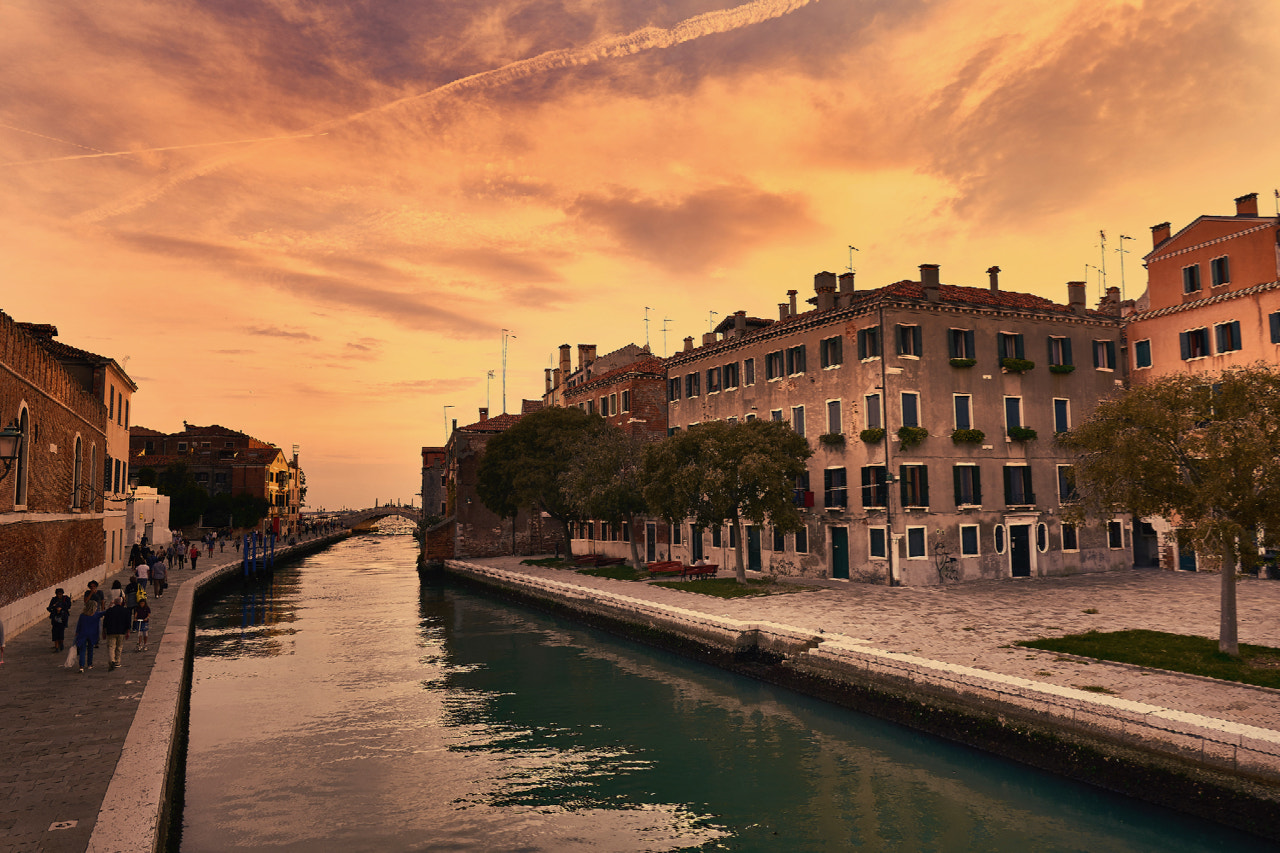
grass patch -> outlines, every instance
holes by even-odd
[[[520,564],[534,566],[556,568],[571,568],[574,566],[562,558],[550,557],[549,558],[531,559],[523,559]]]
[[[708,578],[685,581],[659,581],[652,585],[661,586],[723,598],[732,598],[778,594],[785,594],[804,591],[804,587],[788,584],[782,584],[772,579],[748,579],[744,585],[731,578]]]
[[[631,581],[646,579],[650,574],[646,571],[638,571],[627,564],[598,567],[588,567],[577,569],[578,573],[591,576],[618,580]]]
[[[1265,687],[1280,688],[1280,648],[1240,644],[1240,658],[1233,658],[1219,652],[1216,639],[1145,630],[1129,630],[1114,632],[1096,632],[1017,642],[1019,646],[1071,654],[1108,661],[1127,663],[1152,668],[1180,672]]]
[[[1101,694],[1112,695],[1117,695],[1115,690],[1099,685],[1072,685],[1077,689],[1084,691]]]
[[[1082,611],[1084,614],[1095,615],[1099,613],[1099,610],[1096,608],[1088,608]]]

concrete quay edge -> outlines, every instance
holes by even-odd
[[[446,571],[464,581],[585,622],[694,656],[722,667],[782,685],[1113,790],[1280,840],[1280,732],[1267,728],[881,648],[865,640],[793,625],[739,619],[455,558],[444,562]],[[1177,793],[1154,793],[1153,779],[1172,784]],[[953,718],[950,726],[927,723],[935,713]],[[1036,750],[1061,751],[1064,757],[1039,759]],[[1104,778],[1094,778],[1086,767],[1105,764]]]

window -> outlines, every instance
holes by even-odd
[[[1241,334],[1239,321],[1231,321],[1214,326],[1217,352],[1222,353],[1226,352],[1237,351],[1241,349]]]
[[[858,331],[857,336],[858,353],[859,359],[863,360],[881,357],[880,331],[879,327],[867,327]]]
[[[1046,524],[1042,522],[1036,526],[1036,544],[1038,551],[1042,553],[1046,551],[1048,547],[1048,529]]]
[[[1116,520],[1108,521],[1108,547],[1114,550],[1123,548],[1123,525],[1121,521]]]
[[[81,504],[81,489],[83,473],[83,448],[82,439],[78,434],[75,439],[74,448],[74,458],[73,477],[71,503],[71,508],[79,508]]]
[[[206,472],[198,472],[194,474],[194,479],[197,484],[207,484],[209,481],[209,474]]]
[[[1058,485],[1058,495],[1060,504],[1077,500],[1078,496],[1075,485],[1074,465],[1058,465],[1057,469]]]
[[[124,425],[126,428],[129,427],[129,415],[130,401],[125,399],[124,406]]]
[[[1187,360],[1204,357],[1211,355],[1209,335],[1207,328],[1199,328],[1180,333],[1181,360]]]
[[[625,390],[621,392],[621,412],[630,412],[630,390]]]
[[[997,337],[997,353],[999,359],[1014,358],[1021,359],[1025,357],[1025,353],[1023,335],[1019,333],[998,332]]]
[[[1074,551],[1078,550],[1077,528],[1075,524],[1063,522],[1061,527],[1062,551]]]
[[[215,472],[214,477],[214,484],[226,485],[228,481],[226,472]]]
[[[827,432],[830,434],[840,434],[843,432],[842,427],[842,406],[841,401],[837,400],[827,401]]]
[[[953,329],[948,330],[948,350],[950,358],[965,358],[970,359],[975,358],[975,352],[974,331],[967,329]]]
[[[1182,269],[1183,277],[1184,294],[1188,294],[1197,292],[1201,290],[1200,273],[1199,265],[1192,265]]]
[[[1116,366],[1116,345],[1114,341],[1105,341],[1095,340],[1093,343],[1093,353],[1094,367],[1098,369],[1110,370],[1114,370]]]
[[[897,355],[903,356],[918,357],[922,355],[922,333],[920,325],[901,325],[896,326]]]
[[[680,524],[673,524],[670,529],[671,537],[671,543],[674,545],[682,545],[682,538],[683,526]]]
[[[595,536],[595,521],[589,521],[585,522],[586,536],[585,538],[589,540],[594,540]]]
[[[757,420],[757,416],[753,413],[746,413],[744,420],[748,422]]]
[[[820,343],[820,361],[823,368],[835,367],[841,365],[843,360],[842,349],[842,337],[837,336],[821,340]]]
[[[1022,427],[1022,399],[1019,397],[1004,397],[1005,411],[1006,430]]]
[[[972,399],[971,395],[965,394],[955,394],[953,397],[954,404],[955,424],[955,429],[972,429],[972,418],[971,413]]]
[[[847,505],[847,477],[845,468],[829,468],[824,470],[824,488],[825,494],[824,505],[829,508],[836,507],[844,509]]]
[[[595,414],[595,404],[593,400],[589,400],[585,402],[585,411],[589,414]]]
[[[618,401],[616,393],[611,393],[608,398],[609,412],[610,416],[618,414]]]
[[[681,380],[677,377],[668,379],[668,401],[677,401],[681,399]]]
[[[1269,315],[1270,341],[1273,343],[1280,343],[1280,312],[1276,312]]]
[[[865,396],[864,401],[864,408],[867,428],[877,428],[882,426],[882,420],[881,399],[879,394],[870,394]]]
[[[1004,467],[1005,504],[1011,506],[1022,506],[1033,505],[1035,501],[1032,484],[1031,466],[1023,465],[1010,465]]]
[[[114,386],[109,386],[109,410],[108,421],[115,420],[115,391]]]
[[[711,527],[712,547],[718,548],[722,546],[722,527],[719,525],[715,525]]]
[[[886,507],[888,500],[887,470],[885,466],[866,466],[861,469],[862,503],[863,508]]]
[[[927,465],[901,465],[900,469],[901,485],[901,501],[903,507],[929,507],[929,502]]]
[[[797,435],[805,436],[804,406],[792,407],[792,426]]]
[[[1148,368],[1152,366],[1151,343],[1149,339],[1146,339],[1135,342],[1134,348],[1135,368]]]
[[[869,543],[869,557],[873,559],[887,559],[888,555],[888,539],[886,527],[872,527],[868,529]]]
[[[780,378],[784,375],[784,356],[782,351],[778,351],[766,354],[766,378],[770,381]]]
[[[1066,337],[1060,337],[1050,336],[1048,340],[1048,356],[1050,365],[1073,365],[1071,339]]]
[[[808,553],[807,534],[807,527],[802,525],[799,530],[795,533],[794,539],[795,543],[795,553]]]
[[[800,345],[786,349],[785,353],[786,369],[788,375],[795,375],[804,373],[806,369],[806,349],[804,345]]]
[[[978,556],[980,553],[979,538],[979,525],[959,525],[959,533],[961,552],[961,556]]]
[[[959,464],[953,467],[954,494],[956,506],[980,506],[982,502],[980,469],[977,465]]]
[[[772,529],[773,551],[781,553],[785,550],[785,534],[781,528],[775,526]]]
[[[622,541],[629,543],[631,539],[630,527],[629,522],[621,522],[621,537]]]
[[[688,399],[700,395],[700,375],[697,373],[692,373],[685,376],[685,395]]]
[[[145,453],[150,453],[154,452],[154,442],[151,440],[145,440],[144,445]]]
[[[732,523],[728,525],[728,544],[730,548],[736,548],[738,544],[738,528],[736,523]]]
[[[925,559],[927,555],[927,545],[926,528],[922,526],[908,526],[906,529],[907,559]]]
[[[1054,424],[1054,433],[1065,432],[1070,429],[1070,408],[1068,399],[1060,398],[1054,398],[1053,402]]]
[[[745,359],[743,363],[743,379],[745,385],[750,386],[755,384],[755,370],[754,359]]]
[[[735,362],[723,366],[723,388],[726,390],[739,388],[739,364]]]
[[[919,397],[918,393],[912,392],[903,392],[901,395],[902,425],[913,427],[919,426]]]
[[[185,453],[187,450],[187,442],[178,442],[177,447],[179,453]]]
[[[1220,286],[1230,283],[1230,277],[1229,264],[1227,256],[1223,256],[1210,261],[1211,275],[1211,282],[1212,286]]]
[[[783,413],[781,409],[776,410],[771,410],[770,417],[771,421],[781,422],[783,419]]]
[[[997,524],[994,528],[993,535],[993,540],[996,553],[1001,554],[1005,553],[1006,539],[1006,533],[1005,526],[1001,524]]]
[[[713,393],[718,393],[721,389],[721,377],[722,373],[720,367],[713,367],[706,370],[706,390],[708,394]]]

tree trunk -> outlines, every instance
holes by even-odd
[[[640,558],[638,543],[637,531],[635,523],[635,516],[628,516],[628,525],[630,532],[630,549],[632,560],[632,567],[638,571],[644,568]]]
[[[744,532],[741,517],[734,519],[734,523],[737,533],[735,551],[736,564],[735,569],[736,579],[740,584],[745,584],[747,580],[746,578],[743,554],[743,548],[744,544],[743,537]]]
[[[1222,553],[1220,607],[1220,628],[1219,651],[1234,657],[1239,657],[1237,623],[1236,592],[1236,574],[1234,549],[1229,546],[1223,546]]]
[[[558,519],[563,531],[565,547],[565,559],[571,563],[573,558],[571,542],[570,527],[568,520]]]

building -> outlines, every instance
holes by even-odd
[[[1260,216],[1256,193],[1235,198],[1235,215],[1201,215],[1174,234],[1168,221],[1152,227],[1153,249],[1144,258],[1148,274],[1148,287],[1126,322],[1131,377],[1135,383],[1149,382],[1166,375],[1190,373],[1211,376],[1227,368],[1257,363],[1280,364],[1280,216]],[[1180,541],[1172,525],[1165,519],[1146,519],[1138,523],[1134,555],[1137,564],[1196,570],[1199,560],[1188,542]]]
[[[871,291],[855,291],[853,274],[818,273],[810,310],[799,310],[793,290],[773,322],[736,312],[696,346],[692,337],[667,362],[670,429],[677,430],[708,421],[768,418],[789,422],[814,448],[807,475],[795,486],[806,527],[796,535],[751,526],[744,547],[749,567],[775,573],[916,585],[971,579],[1072,574],[1129,567],[1128,517],[1118,515],[1103,524],[1075,525],[1062,519],[1062,508],[1072,497],[1070,458],[1059,451],[1052,437],[1089,413],[1096,401],[1119,390],[1124,381],[1118,297],[1111,292],[1097,310],[1086,308],[1083,282],[1068,283],[1068,304],[1000,289],[996,266],[985,289],[941,284],[937,265],[924,264],[918,281],[903,281]],[[696,530],[686,523],[671,531],[672,557],[733,564],[734,530]]]
[[[596,354],[597,347],[593,344],[578,344],[577,349],[578,353],[577,368],[572,367],[572,346],[563,343],[559,348],[559,366],[553,369],[548,367],[545,372],[545,391],[542,403],[549,406],[564,406],[567,394],[580,390],[581,386],[604,374],[652,357],[647,347],[629,344],[599,358]],[[591,411],[595,411],[593,402]]]
[[[19,323],[20,327],[34,338],[74,376],[84,390],[102,401],[107,408],[105,457],[101,483],[104,496],[104,557],[108,574],[125,569],[130,541],[126,541],[126,507],[129,491],[128,467],[130,438],[129,433],[132,396],[138,389],[134,382],[114,359],[71,346],[57,339],[57,327],[50,324]]]
[[[14,457],[0,461],[0,618],[12,634],[48,618],[46,606],[55,588],[60,586],[76,597],[91,580],[103,581],[108,574],[104,524],[104,494],[97,473],[105,470],[108,409],[101,396],[86,390],[83,377],[69,370],[46,348],[45,341],[0,311],[0,427],[17,435]]]
[[[424,520],[435,516],[443,519],[448,513],[447,476],[445,467],[446,447],[423,447],[421,451],[422,457],[422,481],[421,488],[422,508]]]

